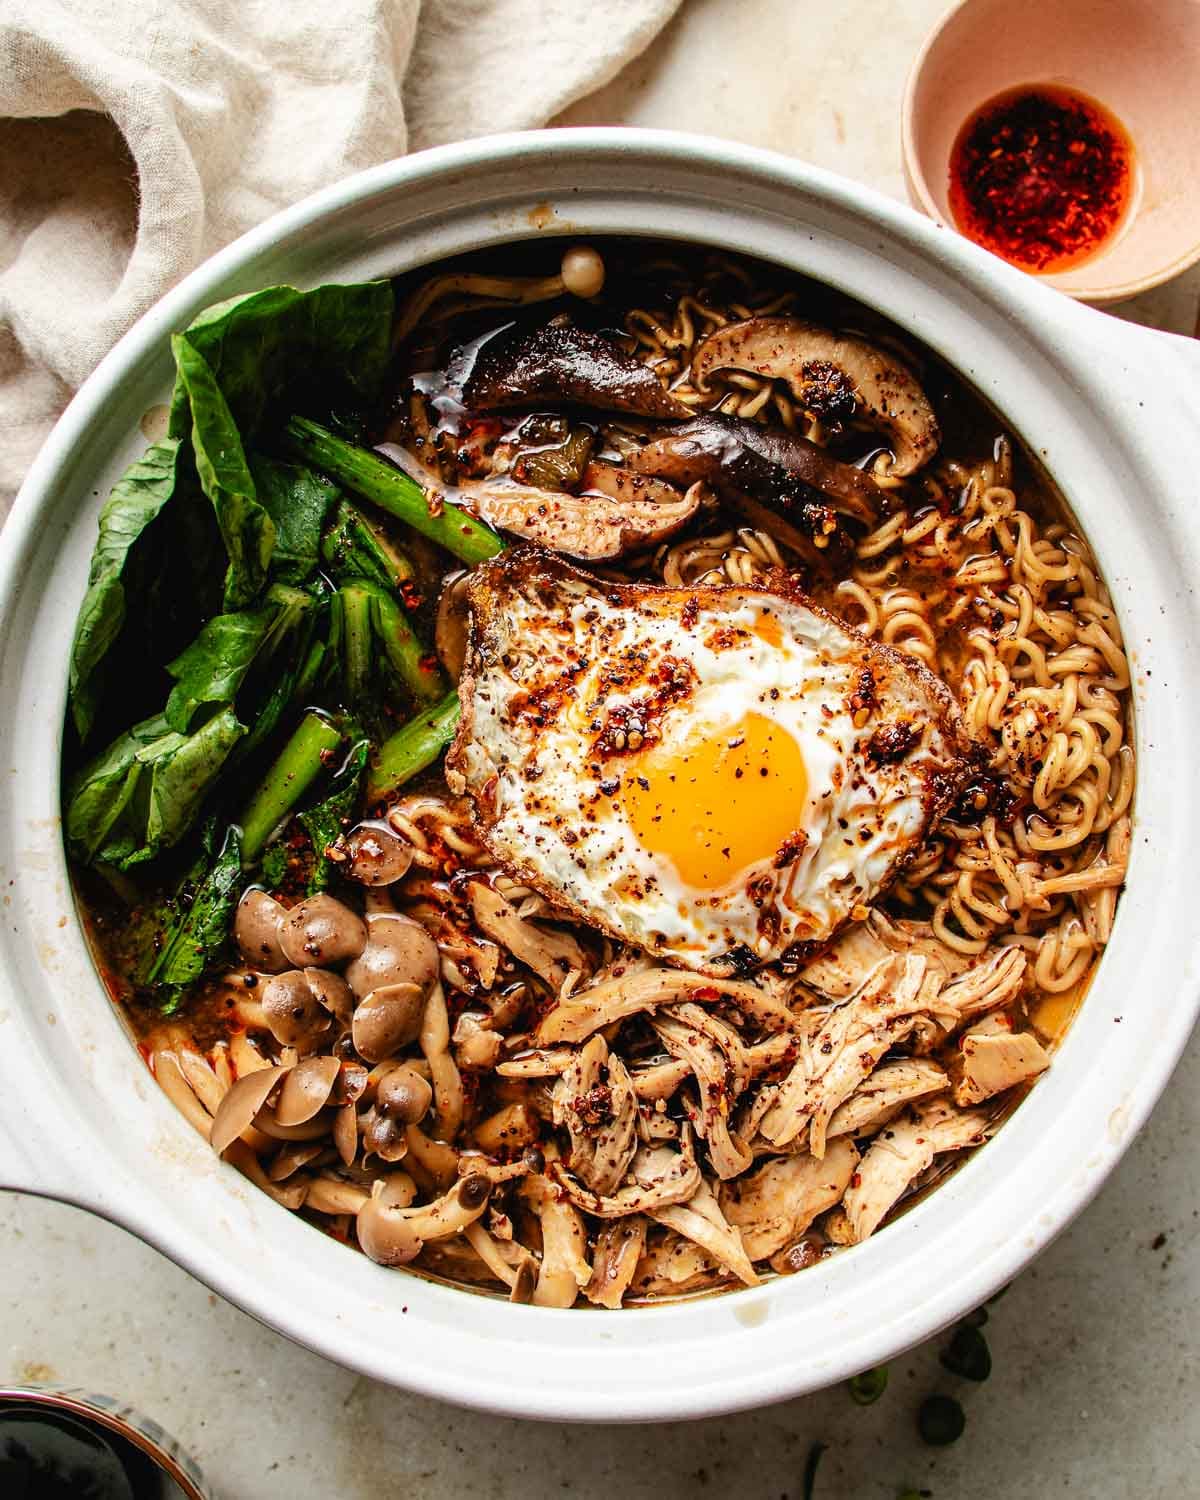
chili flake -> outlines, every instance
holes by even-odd
[[[1134,149],[1125,127],[1101,104],[1074,90],[1053,84],[1012,89],[990,99],[964,123],[951,153],[949,203],[956,225],[964,235],[1025,270],[1048,273],[1075,267],[1095,255],[1121,226],[1130,204],[1134,179]]]

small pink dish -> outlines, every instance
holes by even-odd
[[[1086,263],[1037,278],[1087,303],[1109,303],[1131,296],[1171,278],[1200,259],[1200,113],[1194,102],[1200,46],[1200,5],[1191,0],[960,0],[928,37],[910,72],[903,105],[902,136],[906,180],[913,203],[940,223],[956,228],[948,200],[950,155],[961,126],[980,106],[1001,92],[1024,85],[1054,84],[1074,89],[1100,102],[1124,124],[1135,145],[1137,174],[1131,206],[1118,233]]]

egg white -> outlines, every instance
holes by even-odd
[[[927,674],[798,600],[760,590],[710,589],[671,591],[611,587],[544,563],[535,579],[501,562],[501,589],[484,579],[477,587],[474,659],[464,680],[465,722],[448,765],[477,799],[488,844],[498,857],[572,912],[641,947],[691,968],[727,973],[730,962],[766,962],[796,944],[823,941],[882,888],[902,858],[921,841],[933,811],[931,785],[942,787],[962,750],[943,689]],[[769,850],[703,889],[686,882],[671,857],[645,847],[614,784],[685,742],[735,737],[749,714],[759,715],[800,746],[808,785],[794,812],[795,852]],[[653,741],[637,752],[597,753],[598,728],[650,703]],[[919,737],[902,759],[880,763],[870,752],[871,739],[881,722],[911,723]],[[663,662],[683,662],[690,684],[687,694],[653,712],[654,682]],[[867,710],[855,695],[866,668],[873,686]],[[541,722],[531,723],[526,709],[533,693]],[[567,679],[569,692],[546,691]]]

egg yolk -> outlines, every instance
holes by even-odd
[[[683,883],[700,890],[724,887],[755,862],[772,859],[801,826],[807,797],[807,776],[800,744],[788,731],[764,715],[751,712],[738,724],[686,740],[679,746],[657,746],[626,764],[620,793],[629,823],[645,851],[670,859]]]

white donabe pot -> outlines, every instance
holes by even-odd
[[[518,1415],[581,1420],[650,1420],[708,1415],[798,1395],[884,1361],[944,1326],[1006,1282],[1090,1200],[1142,1124],[1169,1077],[1196,1016],[1198,937],[1192,900],[1198,795],[1189,750],[1200,742],[1200,717],[1190,673],[1200,634],[1194,486],[1200,469],[1200,348],[1085,310],[883,196],[773,154],[700,138],[640,131],[588,130],[502,137],[434,151],[368,171],[277,216],[201,267],[141,320],[87,381],[35,462],[0,543],[0,1183],[76,1202],[127,1227],[246,1310],[298,1341],[369,1376],[460,1403]],[[69,647],[103,496],[144,443],[138,422],[171,388],[168,336],[214,300],[268,285],[387,276],[456,252],[513,240],[615,233],[678,238],[755,254],[828,283],[879,309],[956,366],[1045,461],[1083,525],[1116,600],[1134,670],[1139,764],[1133,854],[1113,938],[1087,1000],[1046,1075],[995,1138],[928,1198],[866,1242],[796,1276],[724,1295],[622,1312],[521,1307],[380,1268],[284,1211],[212,1155],[153,1082],[97,979],[75,915],[61,843],[58,773]]]

